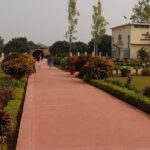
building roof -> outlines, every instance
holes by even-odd
[[[135,25],[141,25],[146,26],[150,26],[150,24],[148,23],[129,23],[125,24],[113,27],[110,29],[114,29],[126,26]]]

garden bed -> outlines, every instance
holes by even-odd
[[[124,101],[131,105],[136,107],[137,108],[150,114],[150,99],[147,97],[143,95],[132,90],[129,90],[125,88],[117,86],[118,85],[114,85],[103,80],[91,80],[90,83],[91,84],[98,88],[99,88],[116,97],[119,98],[119,99]]]
[[[7,139],[7,144],[6,144],[1,147],[0,146],[0,150],[5,150],[9,149],[11,150],[15,150],[17,141],[18,134],[19,130],[20,122],[22,114],[23,107],[25,94],[27,82],[27,77],[26,77],[20,80],[20,82],[21,85],[20,86],[15,88],[13,91],[14,98],[8,102],[7,106],[4,107],[4,110],[9,114],[10,118],[11,124],[9,132],[8,141]]]

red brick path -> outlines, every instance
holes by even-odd
[[[55,68],[51,70],[47,68],[46,64],[42,64],[42,68],[38,69],[38,73],[30,77],[27,92],[23,115],[17,147],[17,150],[150,150],[150,116],[132,107],[100,90],[97,89],[70,75]]]

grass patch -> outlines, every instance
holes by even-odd
[[[133,86],[139,91],[143,92],[144,89],[148,86],[150,86],[150,77],[144,76],[133,76],[133,81],[132,79],[131,85]],[[127,77],[112,77],[108,79],[115,79],[120,81],[124,83],[127,83]]]

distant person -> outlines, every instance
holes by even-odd
[[[41,53],[37,58],[38,63],[38,67],[41,68],[41,64],[42,60]]]
[[[53,65],[53,61],[51,55],[49,55],[47,61],[47,63],[49,67],[50,70]]]

